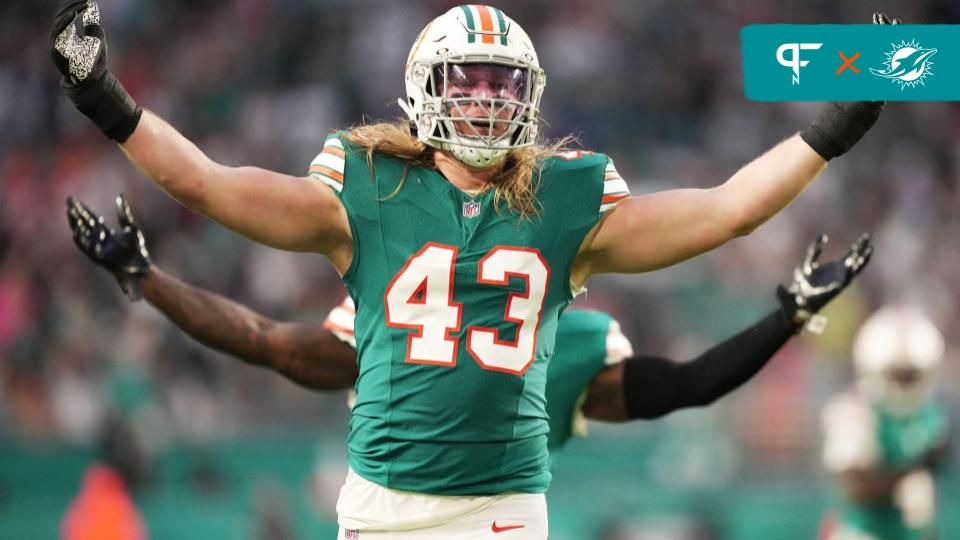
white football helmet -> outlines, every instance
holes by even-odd
[[[484,167],[498,163],[512,150],[534,144],[538,135],[539,106],[545,83],[545,75],[529,37],[520,26],[498,9],[483,5],[466,5],[453,8],[427,25],[417,38],[409,54],[405,71],[406,100],[398,101],[416,127],[418,139],[428,145],[451,152],[461,162],[474,167]]]
[[[855,367],[858,375],[858,387],[868,399],[899,415],[908,415],[917,411],[931,396],[935,385],[936,375],[944,353],[944,339],[941,333],[926,315],[915,306],[886,306],[873,314],[863,325],[856,336],[853,351]]]

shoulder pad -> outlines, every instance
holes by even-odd
[[[319,179],[340,194],[343,187],[345,164],[345,150],[338,132],[330,135],[325,139],[323,148],[311,163],[308,172],[309,176]]]
[[[582,150],[564,150],[553,155],[547,158],[544,166],[552,168],[566,170],[571,170],[595,167],[605,167],[610,160],[607,155],[590,151]]]

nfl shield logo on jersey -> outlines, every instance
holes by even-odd
[[[478,201],[468,201],[463,203],[462,212],[464,217],[470,218],[474,218],[480,214],[481,207],[481,203]]]
[[[346,529],[348,530],[344,530],[344,540],[358,540],[359,538],[359,532],[356,530],[352,530]]]

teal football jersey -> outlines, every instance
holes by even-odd
[[[364,151],[333,136],[311,166],[310,173],[337,190],[346,209],[354,241],[354,259],[342,278],[356,304],[355,325],[359,372],[348,440],[348,458],[351,468],[362,477],[388,488],[441,495],[489,495],[510,492],[544,493],[550,481],[545,388],[548,358],[553,354],[559,314],[572,299],[569,282],[572,262],[587,232],[597,223],[602,210],[626,196],[626,186],[605,155],[579,152],[546,160],[535,195],[541,215],[522,221],[507,210],[494,208],[492,190],[473,196],[458,189],[432,168],[411,167],[404,160],[381,154],[374,155],[374,179]]]
[[[573,436],[586,434],[585,418],[582,413],[581,406],[589,385],[593,378],[604,369],[619,362],[632,355],[630,343],[622,333],[616,320],[607,313],[583,310],[569,310],[560,317],[556,338],[556,348],[548,366],[546,394],[550,428],[548,443],[552,464],[557,460],[557,453]]]
[[[604,369],[621,362],[633,354],[630,342],[623,334],[617,321],[610,315],[602,312],[585,310],[568,310],[561,314],[557,328],[555,352],[548,362],[546,392],[549,423],[548,449],[551,457],[551,463],[556,464],[557,452],[575,435],[586,435],[586,426],[581,407],[591,381]],[[323,325],[342,340],[355,348],[354,321],[355,305],[349,297],[332,310]]]

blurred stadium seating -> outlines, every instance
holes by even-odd
[[[153,475],[136,496],[153,538],[332,538],[334,501],[343,475],[347,412],[343,395],[317,395],[193,344],[145,305],[129,305],[110,276],[89,264],[71,243],[62,209],[70,193],[107,212],[116,193],[126,192],[144,227],[156,263],[178,277],[229,296],[277,318],[320,321],[344,293],[335,273],[320,257],[261,248],[182,208],[156,189],[61,96],[46,47],[53,2],[16,0],[0,3],[0,380],[0,538],[51,538],[96,449],[97,432],[108,412],[120,412],[136,427],[153,461]],[[830,233],[835,251],[865,230],[875,232],[877,254],[857,285],[826,311],[832,322],[824,334],[796,339],[754,382],[710,410],[679,413],[655,424],[591,427],[591,438],[574,442],[561,458],[550,498],[552,539],[641,538],[810,539],[832,487],[819,468],[817,412],[825,397],[850,382],[850,335],[869,310],[893,300],[912,300],[930,311],[949,340],[944,380],[960,380],[955,336],[960,335],[960,191],[960,105],[942,103],[892,103],[864,142],[835,164],[793,206],[752,235],[673,269],[640,276],[597,279],[580,305],[611,311],[639,351],[689,357],[774,306],[774,284],[787,278],[802,249],[819,231]],[[425,22],[454,4],[448,1],[300,0],[100,0],[114,70],[141,104],[158,112],[218,160],[303,174],[328,130],[395,115],[407,47]],[[610,154],[635,193],[715,185],[763,149],[805,126],[819,105],[750,103],[742,95],[738,31],[747,23],[867,23],[872,5],[821,0],[807,2],[655,0],[533,0],[521,3],[497,2],[532,35],[549,78],[543,106],[551,138],[573,133],[585,146]],[[960,23],[960,4],[953,0],[889,1],[883,6],[907,22]],[[960,482],[951,470],[942,486],[944,518],[960,531]],[[942,395],[954,413],[960,410],[958,386],[944,385]]]

